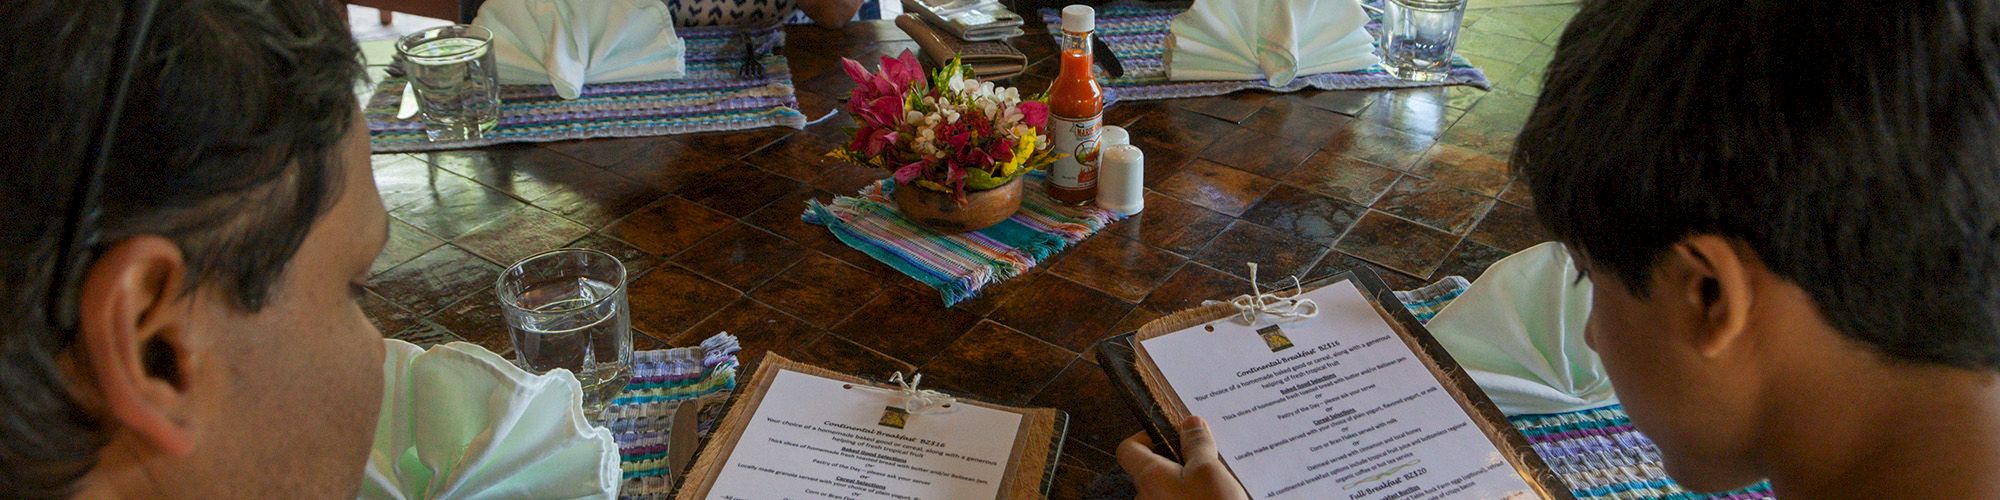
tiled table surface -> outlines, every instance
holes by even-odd
[[[882,378],[894,371],[921,370],[928,382],[1004,403],[1061,408],[1074,418],[1059,471],[1057,497],[1074,497],[1100,472],[1112,470],[1114,445],[1137,428],[1087,350],[1091,343],[1183,307],[1247,292],[1245,261],[1257,261],[1267,283],[1295,273],[1307,280],[1352,266],[1369,266],[1394,286],[1408,288],[1451,274],[1474,277],[1495,259],[1545,239],[1533,219],[1526,191],[1507,172],[1505,158],[1532,103],[1557,34],[1576,7],[1558,1],[1473,0],[1459,51],[1487,71],[1495,91],[1456,88],[1379,92],[1252,93],[1202,99],[1118,104],[1107,111],[1107,122],[1126,126],[1146,153],[1146,212],[1111,227],[1044,266],[954,308],[943,309],[936,293],[836,241],[824,228],[799,221],[805,200],[851,193],[885,173],[827,161],[819,155],[842,141],[843,115],[802,131],[767,129],[719,134],[505,146],[483,150],[374,156],[378,184],[393,218],[392,240],[376,265],[364,305],[382,332],[421,343],[464,340],[511,352],[491,284],[503,265],[539,251],[568,246],[594,247],[621,257],[632,272],[630,294],[637,349],[687,345],[722,329],[740,336],[750,360],[767,350],[841,370]],[[851,87],[837,60],[898,53],[916,46],[888,23],[875,21],[837,31],[795,26],[786,49],[808,117],[826,114]],[[1017,85],[1038,92],[1054,72],[1051,43],[1039,28],[1014,42],[1036,62]]]

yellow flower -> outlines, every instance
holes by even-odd
[[[1012,158],[1001,167],[1001,177],[1013,176],[1034,153],[1037,136],[1030,131],[1020,137],[1012,152]]]

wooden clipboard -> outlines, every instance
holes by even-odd
[[[739,387],[735,401],[700,453],[675,498],[685,500],[707,498],[722,470],[780,371],[789,371],[831,379],[858,385],[895,390],[893,386],[787,359],[775,353],[766,353],[748,383]],[[1017,408],[958,397],[955,404],[970,404],[1022,416],[1011,460],[999,488],[1001,499],[1028,499],[1045,498],[1052,484],[1053,476],[1067,428],[1068,416],[1059,410],[1044,408]]]
[[[1574,496],[1560,477],[1541,458],[1526,439],[1443,348],[1409,312],[1377,276],[1364,267],[1306,283],[1302,288],[1307,291],[1351,280],[1386,323],[1494,445],[1540,498],[1573,500]],[[1179,311],[1143,325],[1139,330],[1100,341],[1098,352],[1100,363],[1154,442],[1157,451],[1176,460],[1182,460],[1175,425],[1191,413],[1144,351],[1142,341],[1198,327],[1236,315],[1238,310],[1226,303]],[[1288,289],[1278,295],[1291,296],[1293,291]]]

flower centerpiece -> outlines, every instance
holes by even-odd
[[[895,186],[892,196],[905,216],[938,230],[954,232],[980,229],[1003,221],[1020,208],[1022,175],[1052,163],[1060,156],[1051,149],[1047,128],[1048,110],[1044,97],[1023,98],[1016,89],[978,81],[969,67],[957,60],[926,74],[913,53],[906,51],[896,58],[882,57],[878,73],[870,73],[857,61],[843,58],[843,67],[856,84],[846,107],[859,124],[850,143],[827,154],[839,160],[893,171]]]

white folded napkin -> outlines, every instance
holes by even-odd
[[[1560,413],[1608,405],[1618,402],[1597,354],[1586,344],[1584,328],[1590,312],[1592,284],[1586,280],[1578,282],[1578,272],[1561,243],[1548,242],[1494,262],[1472,286],[1438,313],[1426,327],[1503,412],[1510,415]]]
[[[621,475],[618,449],[609,429],[592,426],[582,413],[580,385],[569,371],[559,369],[537,376],[474,344],[456,342],[422,350],[406,342],[386,338],[384,401],[360,496],[369,499],[578,498],[610,498],[616,494]]]
[[[1380,62],[1373,50],[1373,38],[1364,27],[1368,18],[1356,0],[1196,0],[1188,10],[1176,16],[1172,23],[1165,63],[1170,80],[1264,80],[1272,86],[1286,86],[1297,76],[1364,69]]]
[[[683,78],[685,43],[676,36],[671,15],[660,0],[489,0],[480,7],[473,24],[487,28],[494,33],[494,47],[500,82],[512,84],[551,84],[564,99],[576,99],[585,83],[606,83]]]

